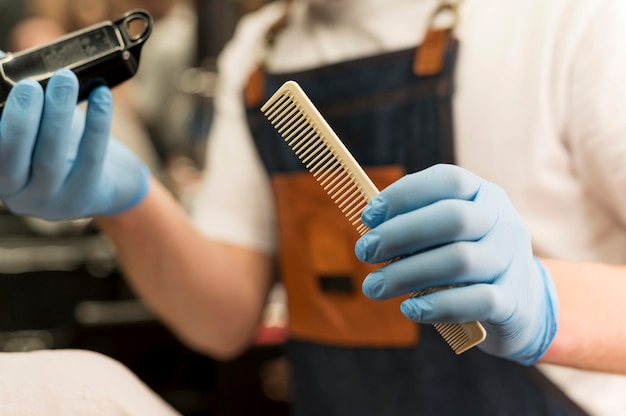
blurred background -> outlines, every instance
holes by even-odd
[[[114,249],[89,220],[51,222],[15,216],[0,206],[0,352],[27,351],[39,349],[80,348],[94,350],[111,356],[124,363],[160,395],[185,415],[288,415],[289,389],[289,369],[282,352],[284,297],[278,286],[271,296],[256,345],[241,357],[229,362],[219,362],[195,353],[179,343],[135,296],[118,269]],[[139,72],[133,79],[115,88],[114,134],[139,155],[185,206],[194,193],[204,161],[204,152],[211,115],[216,56],[232,34],[236,22],[244,14],[261,6],[270,0],[32,0],[20,1],[0,0],[0,50],[17,51],[52,40],[61,35],[105,20],[115,20],[131,9],[142,8],[150,12],[155,22],[152,35],[142,50]]]

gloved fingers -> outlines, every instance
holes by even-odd
[[[23,189],[29,181],[31,165],[31,159],[36,141],[43,109],[44,94],[42,86],[34,80],[26,79],[17,83],[9,93],[0,122],[0,194],[5,198]]]
[[[355,246],[355,253],[362,262],[377,263],[457,241],[475,241],[480,239],[490,231],[498,219],[498,213],[493,207],[469,201],[450,199],[437,202],[427,206],[392,218],[371,230],[359,239]]]
[[[85,174],[92,175],[99,175],[104,161],[109,141],[113,109],[113,99],[109,88],[101,86],[94,89],[90,94],[88,98],[88,104],[83,135],[80,146],[78,151],[77,166],[81,168]],[[84,168],[88,168],[86,172]]]
[[[33,157],[32,180],[32,193],[38,195],[53,194],[62,186],[73,166],[75,146],[71,139],[71,128],[78,96],[78,81],[75,75],[69,69],[63,69],[56,72],[50,79],[46,87],[44,109],[39,133]]]
[[[484,244],[473,242],[457,242],[399,259],[388,264],[367,276],[362,284],[362,291],[369,298],[376,300],[384,300],[437,286],[452,285],[462,285],[480,283],[492,283],[506,266],[506,261],[498,256]]]
[[[475,321],[484,321],[494,319],[503,320],[503,316],[512,316],[514,307],[499,287],[487,284],[477,284],[466,286],[449,288],[405,300],[401,305],[401,312],[411,320],[422,323],[457,323]]]
[[[73,171],[67,182],[67,186],[73,189],[80,195],[84,194],[84,190],[80,190],[86,186],[94,186],[99,183],[101,177],[109,143],[110,129],[112,118],[113,99],[109,88],[101,86],[94,89],[88,97],[88,106],[84,121],[82,137],[78,150]]]
[[[439,164],[418,172],[405,176],[381,191],[365,208],[362,215],[362,220],[364,224],[372,228],[397,215],[418,209],[441,200],[448,199],[472,200],[479,189],[483,180],[465,169],[452,165]]]

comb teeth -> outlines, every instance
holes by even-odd
[[[433,325],[440,334],[457,355],[460,354],[473,346],[474,345],[470,345],[471,340],[471,336],[468,332],[465,324],[443,324],[437,323]]]
[[[357,180],[356,176],[367,178],[366,174],[346,150],[342,149],[343,145],[325,122],[321,116],[314,120],[311,114],[315,115],[316,111],[311,113],[313,106],[302,96],[298,96],[298,90],[282,89],[263,106],[261,110],[301,161],[361,235],[365,234],[370,229],[361,223],[361,213],[371,198],[377,194],[378,190],[370,180]],[[298,84],[292,83],[291,87]]]
[[[435,328],[457,355],[481,343],[486,338],[486,332],[482,325],[478,322],[469,322],[465,323],[438,323],[432,324]],[[438,286],[411,293],[409,297],[416,297],[451,288],[453,286]]]
[[[378,189],[349,152],[299,86],[295,81],[286,81],[260,109],[301,161],[357,230],[361,236],[370,229],[361,222],[361,214],[368,202],[378,193]],[[451,323],[433,324],[437,330],[456,354],[460,354],[483,341],[487,333],[479,322]],[[436,287],[413,293],[412,297],[418,296],[449,288],[450,287]]]

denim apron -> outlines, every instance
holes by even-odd
[[[586,414],[536,369],[491,356],[475,348],[457,356],[431,325],[422,325],[419,341],[411,346],[335,345],[331,342],[291,337],[286,346],[286,353],[291,363],[294,392],[293,404],[296,416],[468,415],[581,415]],[[454,72],[458,43],[453,39],[446,47],[443,68],[435,75],[418,76],[413,72],[414,56],[420,47],[340,63],[295,73],[264,73],[263,103],[287,80],[297,81],[361,166],[400,165],[409,173],[443,162],[454,163],[452,104]],[[247,111],[248,122],[259,154],[270,176],[304,171],[302,164],[254,104]]]

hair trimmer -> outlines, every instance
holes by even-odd
[[[33,78],[45,87],[52,74],[58,69],[67,68],[73,71],[77,76],[80,84],[79,101],[86,99],[89,93],[95,86],[104,84],[111,88],[127,80],[137,73],[141,49],[151,32],[153,23],[150,14],[143,10],[133,10],[114,21],[106,21],[68,34],[46,44],[14,53],[8,53],[0,59],[0,115],[3,109],[10,90],[19,81],[26,78]]]

